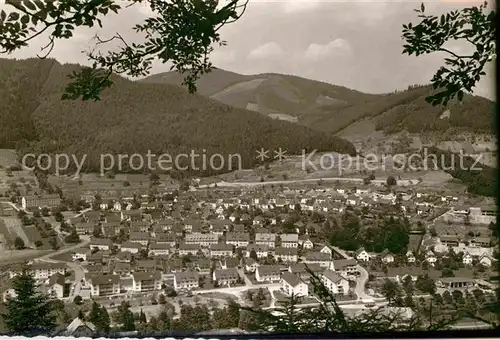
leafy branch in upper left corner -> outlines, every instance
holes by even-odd
[[[141,43],[128,43],[118,32],[109,39],[102,39],[96,35],[96,48],[86,54],[93,67],[85,67],[68,75],[72,82],[68,85],[62,98],[67,99],[99,100],[103,89],[110,87],[113,83],[110,77],[113,73],[124,74],[134,77],[149,75],[153,60],[158,59],[163,63],[170,61],[173,69],[185,75],[184,83],[192,94],[197,91],[195,81],[202,75],[211,71],[212,67],[208,57],[213,50],[213,44],[226,45],[221,39],[219,32],[220,28],[239,19],[245,11],[249,0],[230,0],[225,6],[219,6],[219,0],[123,0],[130,3],[125,7],[141,4],[148,5],[153,14],[142,23],[135,26],[134,30],[142,39]],[[4,11],[0,12],[0,53],[9,53],[27,46],[31,40],[43,34],[49,34],[49,43],[42,49],[45,53],[41,58],[47,57],[51,52],[57,39],[72,39],[75,28],[84,27],[102,26],[102,18],[111,12],[118,13],[123,7],[117,3],[121,0],[69,0],[61,2],[43,2],[39,0],[7,0],[7,4],[13,6],[15,10],[8,14]],[[112,41],[118,41],[120,45],[118,52],[108,51],[103,54],[99,48]]]

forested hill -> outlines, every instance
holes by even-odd
[[[406,130],[410,132],[435,131],[439,132],[457,128],[469,132],[491,133],[493,124],[493,103],[486,98],[466,95],[462,103],[452,102],[445,108],[428,104],[424,99],[436,91],[429,85],[411,86],[406,89],[386,94],[367,94],[340,86],[289,75],[272,74],[243,75],[232,72],[218,69],[202,76],[198,83],[200,93],[229,105],[254,110],[266,115],[277,116],[320,131],[337,132],[364,118],[373,118],[375,129],[390,133]],[[141,82],[178,84],[182,83],[182,76],[174,72],[167,72],[154,75],[141,80]]]
[[[148,150],[157,154],[167,152],[173,156],[194,149],[200,152],[205,148],[208,154],[216,152],[224,155],[240,153],[245,166],[254,166],[256,151],[261,148],[272,149],[284,148],[290,153],[301,154],[303,149],[310,150],[314,149],[354,154],[355,150],[352,144],[329,133],[319,133],[303,126],[271,119],[257,113],[228,106],[200,95],[191,95],[184,89],[174,85],[141,83],[130,81],[120,77],[114,77],[115,85],[110,89],[105,91],[100,102],[61,101],[61,95],[68,80],[67,75],[79,65],[62,65],[53,60],[32,59],[19,61],[0,59],[0,101],[2,105],[0,112],[0,148],[22,147],[23,151],[33,150],[40,152],[87,154],[87,170],[97,170],[100,154],[138,153],[146,154]]]

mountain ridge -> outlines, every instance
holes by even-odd
[[[319,150],[355,154],[354,146],[350,142],[327,133],[319,133],[306,127],[265,117],[254,112],[225,105],[215,100],[196,94],[192,95],[175,85],[163,84],[139,83],[117,76],[113,76],[114,86],[104,92],[100,102],[61,101],[61,95],[68,80],[67,75],[80,66],[75,64],[61,64],[54,60],[25,59],[20,61],[0,59],[0,100],[5,104],[0,112],[0,121],[10,122],[0,127],[0,147],[15,147],[22,153],[62,153],[79,155],[88,154],[88,161],[83,171],[98,171],[100,154],[134,153],[145,154],[149,151],[157,154],[168,152],[175,155],[192,150],[206,150],[208,155],[220,154],[241,154],[244,168],[256,166],[255,152],[261,148],[271,149],[286,148],[289,153],[301,154],[303,150]],[[213,170],[201,170],[200,175],[214,175]]]
[[[252,75],[242,75],[217,68],[214,72],[203,76],[198,83],[200,93],[229,105],[252,110],[268,116],[294,122],[324,132],[337,133],[363,118],[376,118],[375,129],[390,133],[406,130],[414,133],[424,131],[445,131],[451,128],[459,128],[468,131],[492,133],[493,120],[491,113],[493,102],[481,96],[465,95],[463,103],[451,102],[446,108],[433,106],[427,103],[424,99],[435,91],[431,85],[422,85],[410,86],[405,90],[382,94],[369,94],[339,86],[291,75],[268,73]],[[164,82],[180,85],[182,76],[174,72],[154,74],[139,81],[142,82]],[[449,119],[439,119],[446,110],[451,112]]]

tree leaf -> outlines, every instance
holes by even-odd
[[[33,2],[30,1],[32,0],[23,0],[23,5],[27,8],[33,11],[37,9],[37,8]]]

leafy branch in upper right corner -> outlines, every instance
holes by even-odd
[[[423,3],[416,11],[421,21],[418,25],[411,24],[403,25],[403,38],[406,42],[403,46],[403,54],[418,56],[435,52],[446,52],[448,56],[445,60],[445,65],[439,68],[431,81],[435,89],[441,90],[425,100],[433,105],[445,105],[452,99],[456,97],[461,101],[465,92],[472,92],[473,88],[485,73],[484,68],[486,64],[496,58],[496,46],[495,42],[496,36],[496,11],[487,12],[487,2],[481,5],[449,12],[440,16],[425,14],[425,7]],[[453,40],[469,42],[475,50],[469,55],[461,55],[445,47],[445,43]]]

